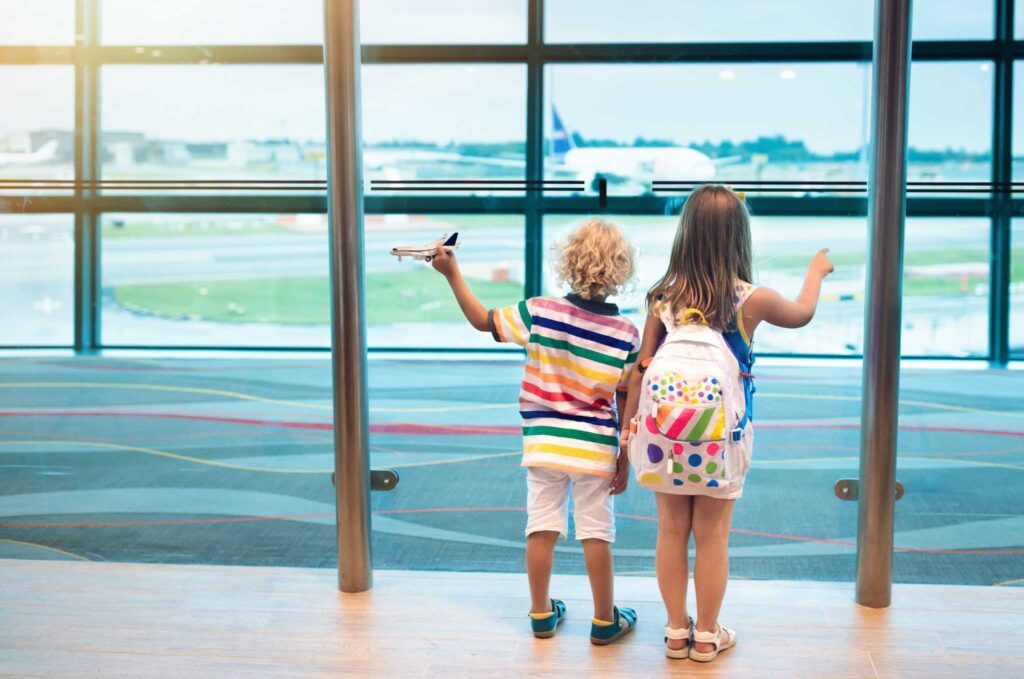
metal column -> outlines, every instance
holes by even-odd
[[[328,206],[331,294],[331,319],[335,462],[339,587],[342,592],[362,592],[372,586],[370,538],[370,475],[368,451],[368,422],[363,281],[363,221],[360,110],[360,59],[358,0],[325,0],[325,66],[328,131]]]
[[[74,196],[75,213],[74,286],[74,348],[77,353],[93,353],[100,343],[99,306],[99,221],[94,199],[98,193],[94,182],[100,180],[99,157],[99,66],[95,57],[96,47],[99,42],[99,0],[75,0],[75,104],[74,165],[76,182]]]
[[[895,502],[895,478],[899,391],[902,273],[904,241],[907,109],[909,82],[911,0],[876,0],[873,72],[872,151],[869,196],[870,239],[865,327],[858,528],[856,602],[870,607],[886,607],[890,604]]]
[[[1006,191],[1013,179],[1012,153],[1014,78],[1014,0],[996,0],[996,24],[997,58],[995,63],[992,180],[1002,191],[998,190],[992,194],[993,211],[990,252],[989,356],[993,365],[1005,367],[1009,359],[1010,291],[1012,261],[1011,240],[1013,195]]]
[[[540,53],[543,40],[544,0],[528,0],[527,112],[526,149],[526,179],[531,182],[544,180],[544,155],[545,151],[544,128],[545,113],[544,106],[544,67]],[[532,189],[528,188],[525,194],[525,251],[524,256],[525,272],[524,291],[527,298],[543,295],[543,226],[541,206],[542,192],[535,183]]]

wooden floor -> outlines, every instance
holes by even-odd
[[[582,576],[555,576],[553,593],[567,602],[569,618],[555,639],[534,640],[528,631],[525,575],[378,571],[373,592],[356,595],[338,594],[333,570],[187,566],[0,560],[0,677],[209,677],[444,676],[448,677],[563,676],[882,677],[1024,677],[1024,589],[897,585],[891,610],[869,610],[852,604],[852,586],[832,583],[737,581],[731,583],[722,620],[739,630],[739,645],[709,665],[665,659],[661,644],[663,615],[656,586],[652,578],[620,577],[616,599],[638,609],[638,631],[625,642],[599,649],[588,644],[590,611],[587,584]]]

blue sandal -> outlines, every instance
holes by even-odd
[[[607,645],[614,642],[634,629],[637,621],[637,615],[634,609],[614,607],[613,612],[614,621],[610,622],[594,618],[592,622],[591,635],[591,643],[597,645]]]
[[[545,613],[530,613],[529,615],[534,636],[537,638],[549,638],[554,636],[556,632],[556,628],[564,621],[566,614],[566,606],[561,600],[551,599],[552,611]]]

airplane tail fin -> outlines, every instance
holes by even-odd
[[[458,232],[454,232],[443,244],[444,247],[448,247],[455,246],[457,242],[458,236]]]
[[[575,148],[575,144],[572,135],[565,126],[556,108],[552,105],[553,127],[553,144],[552,153],[557,158],[564,157],[566,153]]]

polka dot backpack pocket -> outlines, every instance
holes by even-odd
[[[703,324],[683,324],[672,329],[646,369],[637,414],[630,424],[629,459],[639,484],[653,491],[677,494],[704,495],[727,498],[738,497],[749,465],[752,435],[738,362],[720,333]]]

